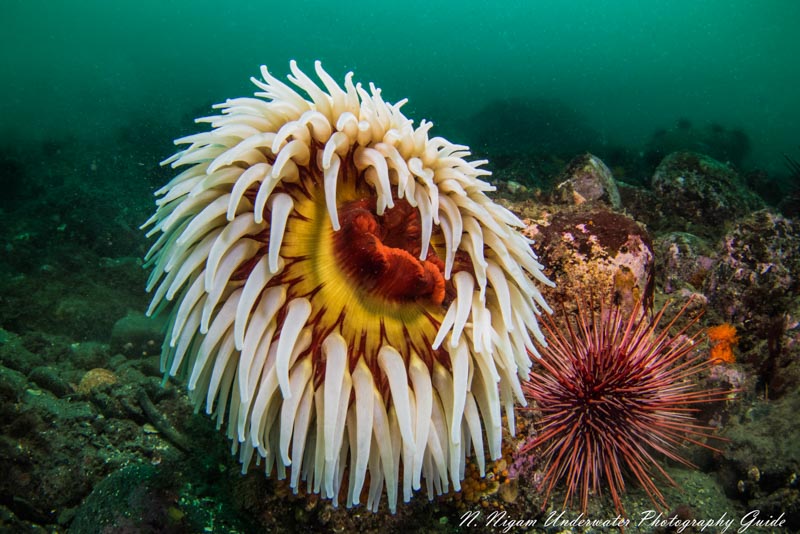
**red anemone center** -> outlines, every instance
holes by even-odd
[[[431,246],[425,259],[420,261],[421,243],[421,225],[418,211],[403,199],[395,200],[395,208],[387,209],[381,217],[376,214],[376,202],[373,197],[347,203],[339,207],[340,230],[334,234],[337,260],[349,277],[357,282],[362,289],[391,301],[399,302],[427,299],[438,305],[443,302],[445,295],[444,265]]]

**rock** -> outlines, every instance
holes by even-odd
[[[667,155],[679,151],[691,151],[702,152],[720,161],[731,162],[737,166],[741,165],[750,150],[750,141],[746,133],[740,129],[726,127],[717,123],[694,125],[686,118],[678,120],[673,127],[655,131],[645,145],[643,159],[654,166]]]
[[[7,367],[27,375],[33,368],[39,365],[44,365],[46,361],[45,357],[39,352],[34,350],[29,350],[25,345],[25,340],[21,337],[14,333],[3,330],[0,330],[2,333],[2,339],[0,339],[0,362]]]
[[[800,428],[796,423],[796,415],[800,409],[800,392],[794,391],[781,399],[758,403],[742,418],[732,418],[727,424],[722,436],[730,439],[721,458],[722,462],[720,474],[730,498],[747,499],[748,508],[760,510],[764,517],[785,512],[788,522],[794,525],[793,532],[800,526],[800,501],[798,491],[800,456],[796,445],[800,440]]]
[[[118,380],[117,376],[112,372],[103,368],[94,368],[84,374],[77,387],[77,392],[83,395],[88,395],[94,390],[104,386],[116,384]]]
[[[98,311],[98,302],[104,302],[100,299],[94,300],[92,295],[81,293],[74,294],[68,292],[54,304],[52,310],[53,321],[60,325],[61,329],[58,333],[63,335],[72,334],[75,339],[83,340],[96,339],[107,334],[107,330],[100,327],[101,323],[107,323],[109,318]]]
[[[73,366],[79,369],[90,369],[103,366],[109,361],[110,351],[109,345],[102,343],[91,341],[86,342],[75,342],[70,345],[71,355],[70,360]]]
[[[653,208],[658,202],[656,196],[653,191],[647,188],[621,182],[617,184],[620,195],[622,206],[625,212],[638,222],[645,225],[648,228],[658,228],[661,224],[658,215]]]
[[[58,397],[62,397],[74,392],[72,386],[60,374],[59,369],[49,366],[40,366],[33,369],[29,376],[29,380],[35,383],[42,388],[49,391]]]
[[[652,300],[654,255],[650,238],[646,231],[631,218],[602,207],[588,209],[575,209],[561,211],[542,223],[532,223],[524,232],[536,241],[534,247],[545,267],[545,274],[557,284],[555,288],[547,288],[542,292],[550,304],[584,302],[591,294],[597,301],[613,299],[628,308],[639,299]]]
[[[527,193],[527,188],[523,185],[515,181],[511,180],[512,181],[504,182],[505,186],[509,193],[513,195],[523,194]]]
[[[169,525],[167,511],[172,502],[167,491],[170,482],[152,466],[141,464],[133,464],[111,474],[98,484],[80,507],[70,528],[71,532],[82,533],[102,532],[113,529],[134,529],[138,526],[159,524],[173,528],[177,525]]]
[[[711,306],[728,322],[758,338],[766,338],[773,320],[784,315],[788,311],[790,303],[800,294],[800,280],[796,277],[800,269],[800,225],[767,209],[752,214],[736,225],[721,241],[717,264],[713,270],[704,288]]]
[[[772,395],[779,395],[800,384],[800,345],[795,340],[800,338],[800,329],[797,325],[800,318],[800,280],[796,277],[800,269],[800,225],[769,210],[761,210],[741,220],[721,241],[716,264],[705,283],[703,291],[707,295],[711,309],[725,321],[736,327],[740,337],[739,347],[746,355],[746,361],[754,366]]]
[[[617,209],[621,206],[620,195],[616,183],[611,172],[604,162],[594,155],[587,153],[573,159],[562,172],[558,180],[559,185],[557,187],[561,197],[561,201],[568,204],[579,205],[585,202],[594,203],[602,203]]]
[[[27,384],[27,379],[23,374],[7,367],[0,365],[0,401],[0,405],[10,405],[18,400]]]
[[[186,464],[176,464],[172,461],[165,460],[166,465],[155,466],[147,463],[133,463],[113,472],[95,486],[78,508],[69,529],[72,534],[160,532],[167,533],[210,532],[238,532],[265,531],[242,523],[233,511],[231,500],[227,495],[208,497],[209,479],[218,491],[231,492],[229,485],[219,473],[196,465],[202,462],[196,459],[192,469],[188,469]],[[215,450],[203,452],[207,455],[219,452]],[[210,467],[217,468],[218,463],[211,463]]]
[[[127,356],[136,358],[160,353],[163,336],[163,320],[147,317],[139,312],[129,312],[126,316],[118,320],[113,327],[111,337],[111,350],[116,353],[121,353]]]
[[[714,264],[714,253],[712,247],[703,239],[694,235],[683,232],[672,232],[659,236],[654,242],[654,248],[657,268],[656,275],[656,282],[666,295],[685,288],[695,291],[702,288],[707,277]]]
[[[669,155],[662,161],[656,170],[652,180],[652,187],[655,194],[656,204],[651,207],[658,215],[654,220],[658,226],[654,229],[668,231],[684,231],[704,237],[718,238],[724,230],[723,222],[733,221],[764,206],[763,200],[747,188],[744,182],[734,170],[726,165],[705,155],[689,152],[678,152]]]
[[[59,426],[76,422],[86,422],[91,421],[97,416],[97,412],[88,402],[76,401],[64,402],[49,391],[36,389],[31,387],[23,393],[22,400],[24,407],[32,410],[45,421],[58,421]],[[58,432],[58,428],[52,428],[51,431]]]
[[[13,512],[21,516],[45,524],[54,524],[57,511],[74,505],[87,494],[92,484],[94,450],[85,435],[98,415],[88,403],[71,401],[56,397],[47,390],[29,387],[21,393],[16,401],[4,407],[0,424],[0,471],[3,475],[0,479],[0,495],[14,495],[13,503],[9,498]]]

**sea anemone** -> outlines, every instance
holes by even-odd
[[[624,474],[631,475],[642,486],[656,506],[666,509],[667,504],[652,475],[657,473],[672,485],[677,485],[656,459],[662,456],[689,467],[695,467],[678,452],[686,442],[714,450],[705,440],[714,437],[713,429],[697,422],[694,415],[696,405],[725,400],[729,391],[698,389],[692,380],[712,364],[701,351],[693,351],[701,332],[689,337],[686,332],[696,323],[698,316],[689,321],[672,336],[670,331],[686,310],[685,305],[668,325],[659,331],[658,325],[666,309],[662,308],[651,320],[640,301],[639,309],[628,315],[618,306],[604,307],[598,314],[581,305],[573,317],[564,316],[560,327],[550,316],[542,323],[550,344],[523,389],[541,414],[538,435],[525,446],[522,455],[536,449],[544,466],[545,504],[558,481],[564,481],[566,488],[563,506],[571,505],[574,496],[579,495],[581,510],[586,511],[589,493],[602,494],[604,481],[617,511],[625,512],[620,498],[625,489]]]
[[[429,497],[460,487],[467,458],[473,454],[483,474],[486,448],[491,459],[501,456],[501,407],[514,433],[514,403],[525,403],[520,382],[528,376],[535,339],[544,342],[536,320],[541,310],[550,311],[532,280],[548,284],[527,239],[517,231],[522,221],[484,195],[494,189],[480,178],[491,173],[481,168],[485,161],[467,161],[468,148],[428,134],[432,124],[423,120],[417,128],[399,111],[405,100],[389,105],[374,84],[367,90],[346,75],[343,90],[317,61],[318,86],[292,62],[290,80],[297,90],[275,78],[262,66],[256,98],[235,98],[217,106],[221,114],[197,120],[213,129],[176,140],[189,146],[163,163],[189,167],[159,190],[149,236],[159,236],[145,259],[152,270],[147,289],[155,291],[148,314],[172,305],[162,355],[162,370],[172,376],[184,370],[194,405],[216,415],[219,427],[227,417],[227,431],[246,471],[257,450],[269,475],[274,466],[279,479],[288,475],[295,492],[302,477],[310,490],[336,502],[341,489],[349,506],[358,504],[367,481],[367,506],[376,511],[385,484],[389,508],[394,512],[401,480],[405,502],[425,477]]]

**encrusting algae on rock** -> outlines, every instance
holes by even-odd
[[[115,373],[105,368],[94,368],[85,373],[81,379],[76,389],[77,392],[84,395],[88,395],[93,390],[101,385],[117,383],[118,379]]]

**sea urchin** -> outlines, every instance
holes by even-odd
[[[368,507],[376,510],[385,485],[390,510],[395,510],[400,482],[406,502],[425,476],[429,496],[460,487],[467,457],[472,453],[483,470],[485,440],[491,459],[501,452],[501,408],[505,409],[513,433],[514,402],[525,403],[520,382],[528,377],[533,339],[543,340],[536,321],[541,308],[549,311],[532,280],[548,283],[527,241],[517,230],[519,219],[484,195],[493,188],[484,180],[483,161],[467,161],[468,148],[428,134],[431,124],[424,121],[417,127],[399,111],[405,101],[389,105],[371,83],[368,91],[346,75],[343,88],[316,63],[320,86],[291,62],[293,89],[263,69],[256,98],[235,98],[218,106],[222,114],[197,120],[213,128],[175,141],[189,146],[165,162],[188,167],[159,191],[149,235],[158,237],[145,259],[152,270],[147,290],[155,290],[149,314],[172,304],[161,367],[169,376],[184,371],[193,401],[224,422],[245,470],[257,450],[269,475],[274,468],[296,491],[301,476],[310,490],[335,501],[342,490],[348,506],[357,504],[368,481]]]
[[[659,464],[656,457],[661,455],[687,466],[694,467],[677,451],[686,441],[714,450],[703,439],[713,437],[712,428],[700,424],[694,419],[695,405],[723,400],[730,392],[718,390],[698,390],[692,379],[712,364],[703,354],[692,354],[699,333],[692,337],[686,335],[698,317],[691,320],[672,336],[670,331],[686,309],[685,305],[671,322],[659,332],[658,327],[666,306],[651,319],[640,303],[627,317],[618,305],[594,313],[582,305],[571,319],[565,312],[561,325],[549,316],[542,323],[548,338],[548,346],[523,389],[542,416],[538,435],[523,448],[522,455],[535,450],[541,455],[544,467],[545,504],[557,482],[564,480],[566,486],[564,506],[569,505],[576,494],[580,496],[581,510],[586,511],[589,493],[601,493],[604,480],[617,511],[624,512],[620,498],[625,488],[623,474],[632,474],[657,506],[667,508],[664,497],[651,476],[655,471],[675,486],[674,481]]]

